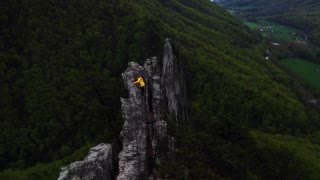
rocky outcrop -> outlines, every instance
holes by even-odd
[[[165,39],[163,60],[159,61],[158,57],[153,57],[146,60],[143,66],[133,62],[128,63],[128,67],[122,75],[124,85],[128,91],[128,98],[121,98],[121,107],[124,124],[121,133],[123,147],[119,155],[119,172],[116,180],[134,180],[157,179],[154,167],[160,165],[164,161],[174,158],[175,146],[175,140],[170,134],[169,123],[175,125],[186,120],[187,116],[186,106],[187,102],[184,75],[182,70],[181,63],[175,56],[171,45],[169,39]],[[75,162],[61,169],[59,180],[108,180],[115,176],[112,173],[112,154],[111,145],[101,144],[90,150],[89,155],[82,161]],[[144,89],[139,88],[133,81],[140,76],[144,78],[145,85]]]
[[[146,122],[146,108],[145,99],[143,98],[141,90],[133,83],[134,79],[138,76],[144,76],[144,69],[136,63],[132,62],[127,69],[125,73],[122,74],[123,81],[125,86],[128,90],[129,94],[129,99],[121,98],[122,117],[125,121],[121,132],[121,136],[123,139],[123,148],[119,155],[119,174],[117,178],[118,180],[137,179],[145,179],[147,176],[147,172],[148,172],[146,164],[147,164],[146,151]]]
[[[161,78],[164,95],[165,108],[167,108],[167,118],[172,119],[176,121],[185,121],[187,118],[187,95],[186,91],[184,74],[180,60],[175,57],[173,53],[172,47],[168,39],[165,40],[164,51],[163,63],[162,72],[162,76]]]
[[[95,147],[91,148],[88,155],[83,161],[79,161],[72,163],[66,167],[62,167],[60,173],[58,180],[111,180],[113,176],[112,167],[112,148],[110,144],[100,144]]]
[[[181,64],[178,59],[174,56],[172,48],[168,38],[166,39],[164,47],[164,57],[161,63],[156,56],[146,60],[143,67],[134,62],[130,62],[127,69],[122,75],[124,85],[127,89],[129,94],[129,98],[121,98],[122,117],[125,120],[121,134],[123,141],[123,148],[119,155],[119,173],[117,180],[137,179],[148,179],[154,173],[153,169],[154,165],[168,158],[174,146],[174,139],[168,135],[168,127],[167,125],[169,121],[176,123],[187,119],[186,112],[186,97],[185,86]],[[142,76],[146,85],[143,92],[133,81],[140,76]]]

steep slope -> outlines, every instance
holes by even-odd
[[[223,0],[222,4],[230,8],[240,8],[245,11],[253,15],[258,16],[265,16],[273,20],[289,25],[297,27],[306,31],[310,36],[310,40],[312,40],[315,44],[319,45],[320,35],[319,31],[320,29],[320,12],[319,10],[320,6],[320,2],[316,0],[283,0],[281,1],[271,0],[265,1],[267,0]]]
[[[279,146],[271,141],[268,147],[259,144],[277,133],[281,142],[287,141],[284,137],[290,136],[293,142],[299,135],[305,142],[319,134],[319,114],[302,104],[290,86],[292,82],[284,72],[270,63],[265,61],[259,51],[254,49],[256,40],[251,37],[244,25],[221,8],[206,0],[184,0],[88,1],[26,1],[21,2],[11,1],[4,4],[4,10],[1,17],[1,58],[1,107],[0,115],[3,119],[0,124],[1,168],[25,168],[40,161],[45,162],[55,160],[66,155],[86,142],[117,142],[121,126],[119,96],[123,95],[120,75],[129,61],[143,62],[147,57],[154,56],[161,57],[163,39],[170,36],[176,56],[183,61],[190,102],[190,119],[177,128],[174,124],[170,133],[177,136],[178,160],[165,162],[159,169],[159,174],[175,178],[182,177],[186,171],[189,177],[217,178],[222,177],[230,178],[251,176],[265,178],[271,177],[264,172],[264,167],[270,167],[279,161],[284,164],[288,161],[303,166],[311,159],[300,159],[295,153],[295,146]],[[287,169],[293,176],[299,173],[309,177],[307,172],[317,172],[319,167],[313,166],[306,170],[298,165],[289,169],[284,166],[277,167],[276,177],[283,177]],[[260,159],[266,159],[264,166],[256,166]],[[257,137],[253,130],[268,135]],[[311,143],[315,150],[319,146]]]

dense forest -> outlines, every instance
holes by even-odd
[[[57,179],[59,167],[81,156],[79,152],[91,144],[102,142],[112,143],[116,152],[121,148],[119,133],[122,123],[119,98],[126,95],[121,80],[121,74],[130,61],[143,62],[147,57],[156,56],[161,58],[162,46],[165,38],[170,38],[173,44],[175,53],[182,62],[186,73],[190,106],[190,120],[177,127],[177,161],[167,161],[166,166],[158,167],[159,171],[173,179],[185,176],[186,169],[191,179],[320,179],[320,113],[302,102],[294,80],[287,73],[263,58],[264,49],[259,48],[260,40],[253,36],[241,21],[228,13],[222,8],[207,0],[95,0],[48,1],[32,0],[6,0],[1,2],[0,87],[0,179]]]
[[[270,1],[262,0],[221,0],[222,4],[230,8],[235,7],[247,12],[254,16],[264,16],[275,21],[302,29],[308,33],[312,42],[319,45],[320,37],[320,12],[319,10],[320,6],[320,2],[317,0],[280,0],[282,1],[274,0],[268,0]]]

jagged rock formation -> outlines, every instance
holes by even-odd
[[[187,118],[186,107],[186,95],[183,74],[180,61],[174,55],[169,39],[165,39],[164,54],[162,65],[155,56],[146,60],[143,67],[136,63],[130,62],[126,71],[122,74],[124,85],[128,89],[129,95],[129,99],[121,98],[122,110],[122,115],[125,121],[121,134],[123,141],[123,148],[119,155],[119,171],[118,180],[137,179],[147,179],[153,175],[153,166],[156,162],[160,163],[167,158],[171,152],[170,151],[174,146],[174,139],[168,135],[168,129],[167,122],[172,121],[174,122],[183,121]],[[133,82],[138,76],[142,76],[146,84],[144,94]]]
[[[142,67],[137,64],[132,62],[129,66],[125,73],[122,74],[124,84],[128,90],[129,94],[129,99],[121,98],[122,110],[122,117],[125,119],[121,135],[123,138],[123,148],[119,155],[119,174],[117,179],[121,180],[132,179],[143,179],[147,177],[146,154],[146,125],[144,122],[146,121],[145,116],[146,112],[144,100],[140,89],[133,83],[134,79],[139,75],[143,75],[144,71]]]
[[[166,104],[167,112],[170,114],[167,114],[169,119],[172,118],[177,121],[177,120],[184,121],[187,119],[187,112],[186,108],[187,102],[187,95],[186,91],[184,75],[181,63],[174,55],[169,39],[165,39],[164,54],[163,60],[162,75],[161,79],[164,93],[164,100]]]
[[[174,138],[169,135],[168,122],[174,124],[185,121],[187,117],[186,105],[187,103],[185,83],[180,61],[174,55],[169,39],[165,39],[163,60],[161,63],[156,56],[146,60],[143,67],[134,62],[130,62],[126,71],[122,74],[123,82],[129,93],[129,98],[121,98],[122,117],[125,121],[121,133],[123,144],[123,148],[119,155],[119,173],[116,180],[154,179],[155,175],[154,169],[154,165],[173,158],[175,149],[174,142]],[[107,180],[112,178],[112,156],[111,145],[101,144],[90,150],[89,154],[83,161],[79,161],[62,168],[58,180],[74,180],[78,179],[85,180]],[[143,92],[133,81],[141,75],[145,82],[145,87]]]
[[[113,176],[112,169],[112,148],[110,144],[104,144],[102,143],[90,149],[88,156],[82,161],[78,161],[70,164],[70,165],[61,168],[60,174],[58,180],[111,180]]]

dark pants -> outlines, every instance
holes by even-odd
[[[142,94],[143,96],[144,94],[144,87],[140,87]]]

